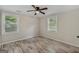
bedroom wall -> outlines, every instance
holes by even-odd
[[[27,39],[27,37],[32,37],[40,35],[39,34],[39,20],[37,18],[25,16],[20,16],[20,31],[22,34],[23,37],[24,35]]]
[[[44,17],[40,19],[40,35],[46,37],[59,41],[69,44],[75,46],[79,47],[79,38],[75,37],[78,36],[79,36],[79,9],[74,10],[65,12],[51,15]],[[47,29],[47,18],[50,17],[54,16],[55,15],[58,17],[58,29],[57,30],[59,31],[55,32],[48,32]]]
[[[0,13],[0,44],[2,40],[1,31],[1,11]]]
[[[2,35],[2,42],[3,44],[6,43],[14,41],[26,39],[31,38],[37,36],[38,36],[39,32],[39,20],[37,18],[24,15],[19,15],[19,32],[15,33],[11,33],[5,34]]]

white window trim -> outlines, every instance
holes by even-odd
[[[9,13],[2,13],[2,34],[6,34],[15,33],[19,32],[19,16],[15,14]],[[16,16],[17,18],[17,23],[16,21],[17,29],[16,31],[9,32],[5,32],[5,16]]]

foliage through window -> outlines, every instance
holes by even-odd
[[[16,22],[17,22],[16,16],[5,16],[5,32],[12,32],[17,30],[17,26]]]

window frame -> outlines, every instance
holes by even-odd
[[[19,16],[15,14],[9,13],[2,13],[2,34],[6,34],[15,33],[19,32]],[[16,31],[6,32],[5,27],[6,22],[5,24],[5,17],[8,16],[15,16],[16,18],[16,28],[17,26]]]
[[[52,17],[48,17],[47,22],[47,30],[50,32],[57,32],[57,23],[58,23],[57,20],[57,16],[50,16]],[[50,29],[49,23],[51,18],[55,20],[56,20],[56,26],[53,27],[56,27],[56,29]]]

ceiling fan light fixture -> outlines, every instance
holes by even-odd
[[[36,15],[40,13],[44,15],[45,15],[45,12],[41,11],[43,10],[47,10],[48,8],[47,7],[43,8],[37,7],[34,5],[31,6],[35,9],[33,10],[29,10],[26,12],[34,11],[36,13],[33,15]]]
[[[40,11],[36,11],[37,15],[39,12]]]

